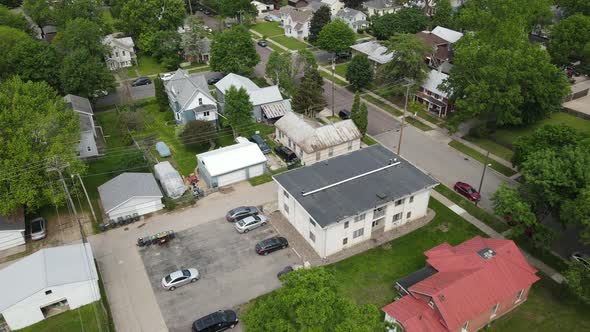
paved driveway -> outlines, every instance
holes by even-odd
[[[302,263],[290,248],[277,251],[266,256],[259,256],[254,251],[254,245],[263,239],[277,235],[272,226],[268,224],[241,235],[233,229],[233,225],[222,219],[211,221],[176,234],[177,238],[171,241],[167,247],[151,246],[140,251],[148,276],[167,326],[170,331],[188,331],[194,320],[217,310],[235,308],[239,305],[279,287],[281,284],[276,275],[284,266]],[[171,272],[183,268],[197,267],[201,275],[201,279],[195,283],[184,286],[172,291],[166,291],[161,286],[161,278]]]

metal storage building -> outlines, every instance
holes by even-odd
[[[164,208],[162,201],[163,195],[154,177],[151,173],[124,173],[99,186],[98,189],[103,209],[110,219],[116,219],[119,217],[131,216],[136,213],[140,216],[160,210]]]

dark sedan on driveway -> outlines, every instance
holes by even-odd
[[[236,313],[232,310],[221,310],[198,319],[193,323],[192,328],[192,332],[213,332],[222,331],[234,328],[239,321]]]
[[[470,200],[474,202],[478,202],[481,198],[481,197],[478,191],[476,190],[470,185],[466,183],[458,181],[454,186],[454,190],[458,193]]]
[[[269,238],[262,241],[256,244],[255,249],[256,253],[260,255],[266,255],[277,250],[284,249],[288,247],[288,242],[286,238],[282,237],[272,237],[274,238]]]
[[[229,211],[226,215],[226,220],[230,222],[234,222],[244,218],[246,217],[258,215],[259,211],[256,207],[252,206],[240,206]]]
[[[139,77],[133,81],[131,85],[135,87],[138,86],[140,86],[152,84],[150,78],[146,77]]]
[[[267,42],[263,40],[260,40],[256,43],[260,46],[263,47],[267,47]]]

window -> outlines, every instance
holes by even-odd
[[[398,213],[393,216],[393,221],[395,221],[393,222],[398,221],[402,219],[402,215],[403,215],[401,211],[400,213]]]
[[[409,203],[413,203],[414,199],[414,196],[411,196],[409,200]]]
[[[346,245],[348,242],[348,238],[344,238],[342,242],[343,245]]]
[[[364,235],[364,228],[361,228],[353,232],[353,238],[357,238]]]
[[[469,326],[469,321],[467,321],[462,327],[462,331],[467,331]]]
[[[515,302],[520,302],[518,301],[522,300],[523,295],[524,293],[524,289],[523,289],[519,291],[517,295],[517,298]]]
[[[376,220],[372,222],[372,227],[374,227],[378,226],[381,219],[377,220]]]
[[[396,201],[395,202],[395,206],[398,206],[403,204],[405,200],[406,199],[401,199]]]
[[[289,213],[289,206],[286,204],[284,204],[284,209],[286,213]]]
[[[117,52],[115,52],[116,57],[119,57],[119,53]]]
[[[283,133],[279,130],[277,128],[278,133],[278,137],[281,138],[283,137]]]
[[[45,291],[45,294],[48,295],[52,294],[52,290],[49,290]]]
[[[122,55],[125,56],[126,54],[126,52],[124,51],[122,51]]]
[[[315,237],[314,232],[313,234],[310,230],[309,235],[309,237],[312,241],[313,242],[315,243],[315,239],[316,241]]]
[[[348,150],[351,151],[353,146],[353,142],[351,141],[349,141],[348,144]]]
[[[288,146],[291,147],[292,145],[292,141],[289,137],[288,142]]]
[[[200,106],[201,105],[203,104],[202,98],[198,98],[198,102]]]
[[[385,205],[386,206],[382,206],[373,210],[373,219],[379,218],[385,215],[387,206]]]
[[[289,194],[288,193],[286,190],[283,190],[283,193],[286,198],[290,198]]]
[[[499,303],[496,303],[493,308],[492,311],[491,318],[495,317],[498,309],[499,307]]]
[[[180,114],[178,113],[176,113],[176,120],[180,120]]]
[[[332,147],[330,147],[328,152],[328,156],[330,157],[333,156],[334,150],[334,148]]]
[[[409,219],[411,216],[411,211],[409,212],[407,212],[406,217],[406,219]]]
[[[311,225],[314,227],[316,226],[316,223],[310,218],[309,220]]]
[[[209,111],[205,111],[204,113],[203,111],[203,116],[209,116],[210,114],[210,112]]]
[[[358,222],[365,219],[365,215],[367,214],[363,213],[361,214],[360,214],[354,217],[354,222]]]
[[[347,229],[349,226],[349,221],[346,221],[344,224],[344,228]]]
[[[87,151],[90,152],[92,151],[92,148],[89,146],[87,146]]]
[[[316,161],[319,161],[321,158],[321,151],[317,151],[316,154]]]

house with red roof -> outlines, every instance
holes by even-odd
[[[385,312],[385,320],[401,326],[405,332],[466,332],[477,331],[526,301],[530,288],[539,278],[536,274],[537,270],[530,266],[523,255],[512,240],[485,238],[478,236],[453,247],[446,242],[425,252],[427,263],[425,267],[397,281],[395,286],[403,297],[381,309]]]

